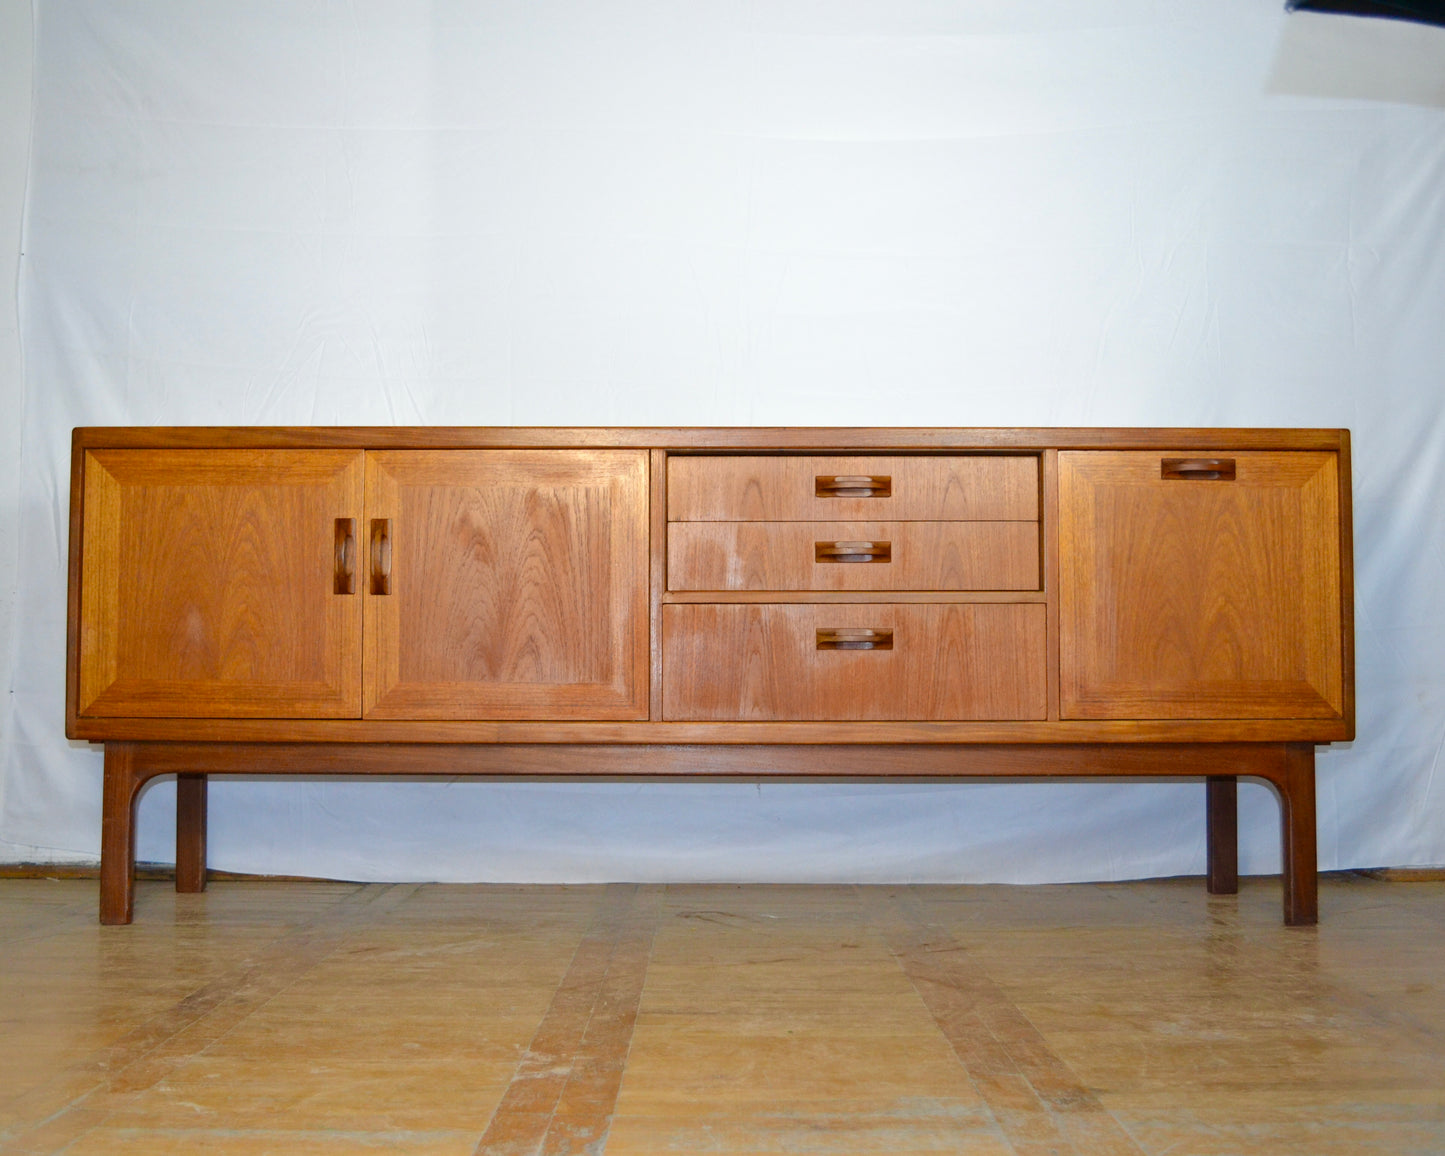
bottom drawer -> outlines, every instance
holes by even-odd
[[[743,604],[676,604],[663,607],[664,717],[671,721],[1040,720],[1047,717],[1045,606],[1030,604],[858,604],[803,605]]]

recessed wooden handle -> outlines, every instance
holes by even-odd
[[[892,650],[894,633],[892,629],[852,628],[818,628],[816,632],[816,650]]]
[[[842,476],[815,476],[815,496],[826,498],[885,498],[891,496],[891,476],[877,476],[846,475]]]
[[[392,560],[391,519],[373,519],[371,523],[370,542],[370,592],[374,595],[389,595],[391,591],[391,568]]]
[[[815,563],[891,563],[891,541],[816,541],[815,546]]]
[[[1235,459],[1200,458],[1196,459],[1174,458],[1161,459],[1161,478],[1177,480],[1236,480]]]
[[[334,530],[334,593],[338,595],[351,595],[355,593],[356,535],[356,519],[348,518],[336,518]]]

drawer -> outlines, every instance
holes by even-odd
[[[952,456],[677,456],[668,460],[668,517],[670,521],[776,521],[1037,520],[1039,505],[1038,458],[1033,456],[960,455]]]
[[[1037,522],[912,521],[906,522],[677,522],[668,527],[668,587],[678,591],[749,590],[923,591],[1038,590],[1040,537]]]
[[[804,721],[967,720],[1033,720],[1046,718],[1045,606],[1039,604],[858,605],[676,604],[663,607],[664,717],[668,720]]]

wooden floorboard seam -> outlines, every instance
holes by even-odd
[[[613,1115],[650,955],[662,888],[633,884],[607,885],[598,910],[582,938],[528,1048],[475,1149],[476,1156],[544,1156],[602,1149]]]
[[[885,936],[889,949],[923,1001],[1015,1151],[1022,1156],[1059,1156],[1068,1152],[1093,1156],[1144,1156],[1141,1147],[1048,1044],[1024,1014],[948,931],[930,920],[916,889],[862,887],[857,890],[869,922]]]

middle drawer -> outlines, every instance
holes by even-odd
[[[1039,547],[1037,522],[916,521],[912,522],[673,522],[668,529],[668,588],[677,591],[773,590],[908,591],[1038,590],[1039,586]]]

